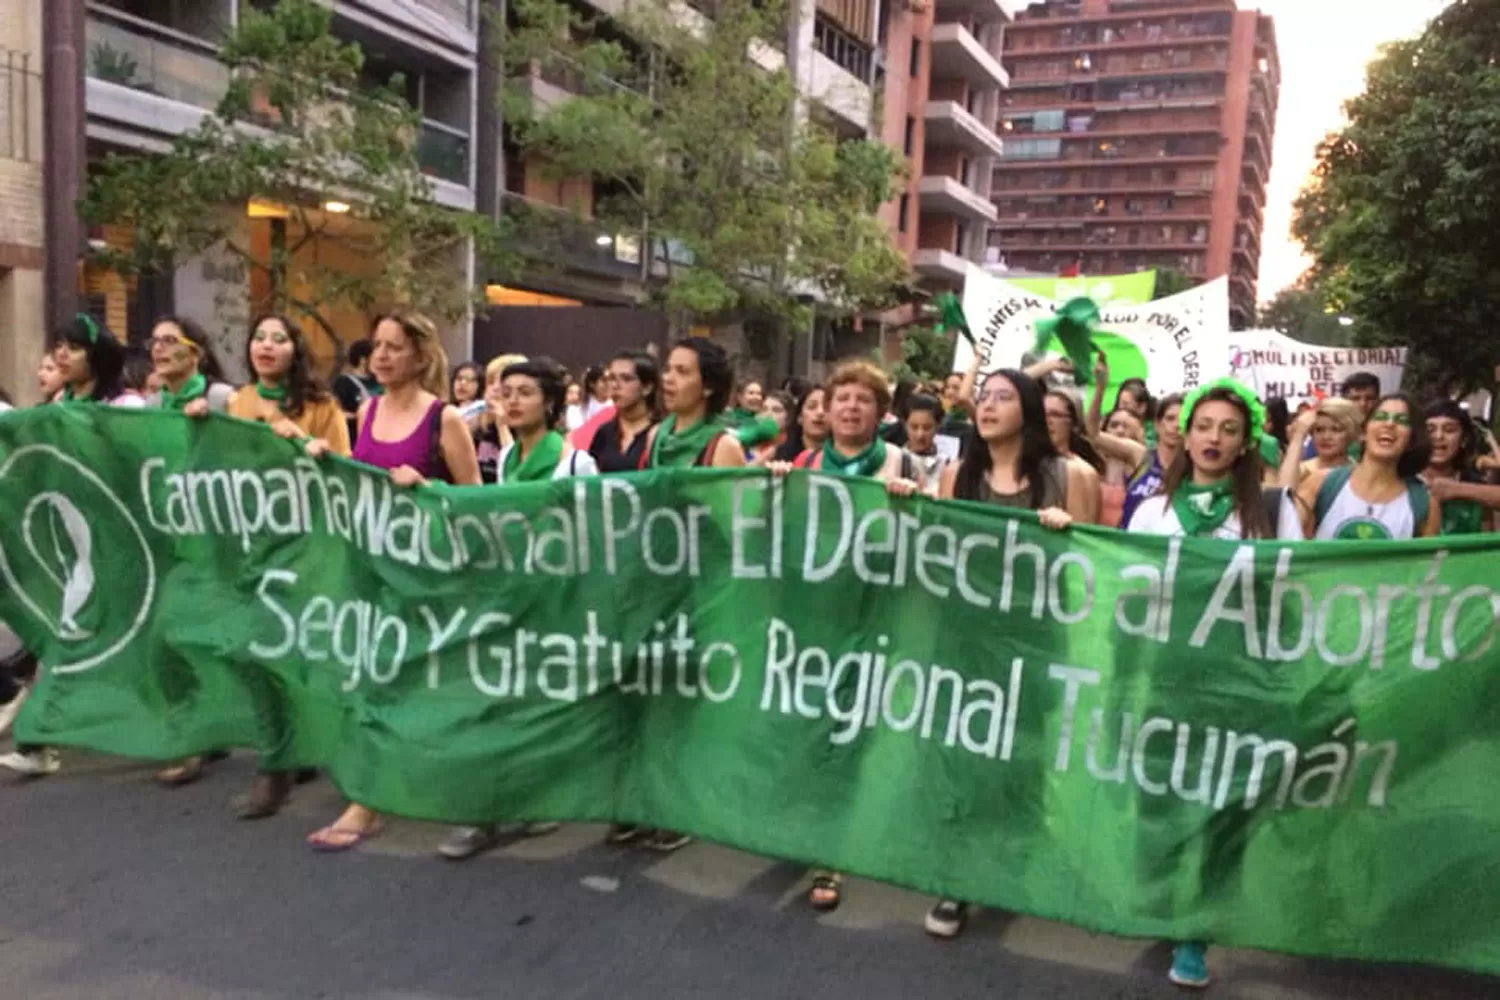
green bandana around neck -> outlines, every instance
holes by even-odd
[[[88,403],[93,401],[91,396],[75,396],[72,385],[68,385],[63,388],[63,393],[58,402],[67,403]]]
[[[207,379],[201,372],[196,372],[185,382],[180,390],[174,393],[163,385],[160,391],[162,407],[167,410],[182,411],[187,404],[205,395],[207,388]]]
[[[258,380],[255,384],[256,394],[262,399],[279,403],[287,397],[287,390],[284,385],[268,386]]]
[[[725,421],[730,428],[736,429],[753,423],[759,418],[757,414],[745,408],[737,407],[728,411]]]
[[[1223,525],[1233,511],[1234,505],[1233,480],[1227,477],[1206,487],[1184,481],[1171,496],[1171,507],[1188,537],[1208,536]]]
[[[506,454],[502,479],[503,483],[545,481],[552,478],[561,459],[564,446],[564,437],[554,429],[542,436],[523,459],[521,442],[517,440]]]
[[[822,455],[821,470],[830,474],[849,477],[873,477],[883,466],[886,459],[886,443],[877,435],[870,445],[854,456],[847,457],[838,452],[831,437],[825,442]]]
[[[706,418],[695,425],[678,432],[675,415],[668,415],[658,427],[649,464],[651,468],[679,468],[692,467],[713,438],[724,431],[718,419]]]

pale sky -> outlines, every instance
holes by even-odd
[[[1381,43],[1419,34],[1426,21],[1448,5],[1449,0],[1240,0],[1241,10],[1256,7],[1275,18],[1282,74],[1282,82],[1262,242],[1259,290],[1261,300],[1269,300],[1282,288],[1294,282],[1307,265],[1290,233],[1292,204],[1314,164],[1316,146],[1326,132],[1342,124],[1342,101],[1363,91],[1364,68]]]

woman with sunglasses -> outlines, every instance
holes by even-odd
[[[1298,489],[1307,538],[1326,540],[1386,540],[1436,536],[1442,532],[1441,505],[1418,476],[1427,468],[1431,449],[1424,420],[1408,397],[1392,393],[1378,400],[1365,426],[1362,453],[1357,464],[1332,469],[1308,477]]]

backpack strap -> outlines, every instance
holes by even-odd
[[[428,417],[429,440],[428,451],[428,477],[451,483],[452,477],[443,454],[441,442],[443,415],[446,405],[442,400],[438,400],[430,409]]]
[[[1339,493],[1349,481],[1353,470],[1352,464],[1337,467],[1329,471],[1319,488],[1314,507],[1314,524],[1320,525],[1332,507]]]
[[[569,468],[569,477],[577,476],[577,467],[579,451],[575,449],[570,453]]]
[[[720,431],[712,437],[694,462],[694,467],[711,467],[719,444],[726,432]]]
[[[641,450],[640,458],[638,459],[637,470],[645,470],[648,468],[658,430],[660,425],[649,429],[645,435],[645,443]]]
[[[1419,477],[1408,477],[1405,482],[1408,499],[1412,509],[1414,518],[1414,537],[1421,537],[1429,516],[1431,507],[1431,495],[1425,483]]]
[[[900,453],[900,457],[899,472],[900,478],[908,480],[916,480],[916,474],[915,463],[912,454],[903,448]]]
[[[815,471],[821,467],[821,451],[807,449],[800,453],[794,460],[793,464],[795,468]]]

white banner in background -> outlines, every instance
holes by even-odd
[[[1379,377],[1383,392],[1397,391],[1402,384],[1408,349],[1403,347],[1356,348],[1352,347],[1327,347],[1300,342],[1276,330],[1249,330],[1230,333],[1227,340],[1231,375],[1255,389],[1262,398],[1283,397],[1293,405],[1314,401],[1318,395],[1337,396],[1345,379],[1358,372],[1369,372]]]
[[[1100,329],[1109,335],[1097,339],[1110,358],[1112,382],[1142,376],[1153,393],[1160,395],[1188,389],[1230,374],[1230,358],[1224,347],[1228,333],[1228,279],[1217,279],[1180,294],[1139,305],[1106,306],[1101,311]],[[1007,281],[976,270],[969,271],[963,294],[963,310],[977,339],[982,371],[1022,367],[1035,346],[1035,322],[1053,314],[1060,303],[1029,293]],[[960,337],[954,361],[954,371],[967,371],[973,357],[973,349]]]

